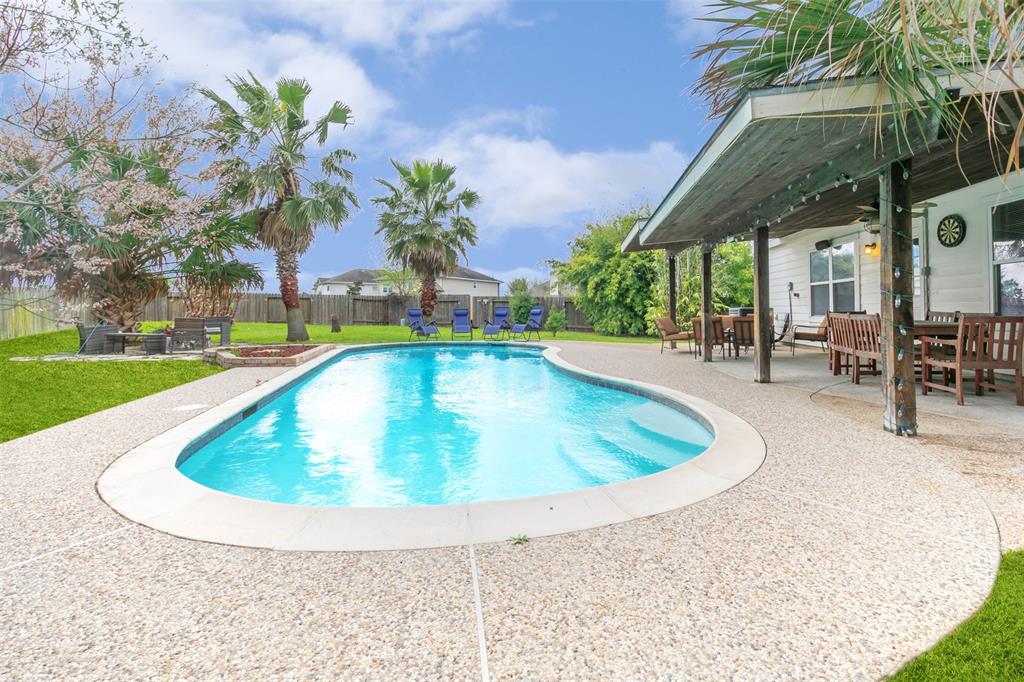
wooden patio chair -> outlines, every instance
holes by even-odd
[[[674,323],[670,317],[660,317],[655,320],[655,325],[661,338],[661,352],[663,352],[666,343],[681,341],[692,342],[694,336],[692,331],[683,331]]]
[[[947,322],[958,322],[960,315],[960,311],[949,312],[928,310],[925,317],[926,321]]]
[[[922,395],[928,395],[931,389],[955,393],[958,405],[964,405],[964,387],[963,372],[973,370],[975,374],[974,381],[976,395],[983,395],[985,390],[1014,392],[1017,406],[1024,406],[1024,379],[1022,375],[1022,363],[1024,359],[1024,316],[962,315],[959,320],[957,339],[943,339],[925,336],[921,338],[922,348],[922,376],[921,387]],[[1014,387],[999,386],[995,382],[995,370],[1011,370],[1014,376]],[[955,382],[955,387],[949,386],[947,378],[941,383],[931,381],[933,367],[951,371]],[[951,347],[953,351],[952,358],[947,351]]]
[[[881,333],[881,322],[878,314],[872,315],[850,315],[849,317],[852,327],[854,350],[852,360],[852,382],[859,385],[862,374],[881,375],[878,365],[882,360]]]
[[[849,370],[851,363],[849,359],[854,351],[851,316],[849,314],[829,312],[827,316],[829,320],[829,337],[828,342],[829,364],[834,376],[839,376],[845,370]]]
[[[712,350],[716,347],[720,346],[722,350],[722,356],[725,357],[726,348],[723,321],[721,316],[712,316],[712,323],[713,334],[712,339]],[[693,348],[695,357],[700,357],[702,346],[702,339],[703,329],[701,317],[694,317],[692,320],[693,336],[694,342]]]
[[[792,355],[795,355],[796,341],[808,341],[820,343],[823,352],[827,352],[828,334],[828,324],[829,318],[827,314],[816,328],[806,325],[795,325],[793,328],[793,334]]]

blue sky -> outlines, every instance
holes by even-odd
[[[693,48],[709,36],[710,27],[691,18],[703,10],[699,0],[669,2],[440,2],[424,3],[232,2],[128,2],[125,12],[164,56],[156,73],[171,89],[197,82],[225,92],[224,75],[250,69],[268,82],[282,75],[307,78],[314,89],[309,110],[314,117],[336,98],[352,106],[356,124],[331,138],[327,144],[348,147],[360,157],[352,167],[362,207],[337,235],[324,231],[302,261],[302,286],[307,291],[315,279],[354,267],[382,265],[383,249],[374,233],[375,210],[368,200],[378,192],[373,178],[393,176],[388,159],[443,158],[458,165],[457,179],[481,193],[484,202],[474,214],[481,242],[470,251],[469,266],[507,280],[519,274],[535,280],[546,275],[545,260],[566,256],[567,242],[588,221],[627,207],[657,202],[711,132],[702,104],[687,93],[700,68],[688,58]],[[268,288],[276,287],[269,254],[254,255],[267,269]]]

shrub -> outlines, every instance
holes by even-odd
[[[564,330],[566,327],[566,315],[564,309],[557,308],[550,311],[544,326],[546,330],[550,332],[554,338],[557,334],[557,332]]]

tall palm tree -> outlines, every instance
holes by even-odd
[[[1022,62],[1021,36],[1024,32],[1024,3],[981,0],[789,0],[718,0],[704,19],[722,25],[716,40],[699,48],[693,56],[710,58],[706,69],[694,87],[694,93],[707,98],[713,117],[725,115],[749,90],[772,86],[876,76],[893,103],[890,111],[877,107],[878,122],[891,114],[898,130],[906,135],[910,121],[937,118],[953,131],[962,122],[960,105],[950,99],[937,73],[969,74],[977,71],[984,78],[1008,78],[1015,83],[1014,71]],[[997,99],[1008,96],[983,94],[975,102],[984,113],[990,137],[1005,155],[1007,171],[1020,165],[1019,145],[1024,129],[1024,118],[1017,119],[1013,145],[997,140],[1007,122]],[[1009,94],[1018,112],[1024,100],[1024,89]]]
[[[392,163],[399,175],[397,185],[382,179],[376,179],[389,193],[371,200],[383,209],[379,215],[377,233],[382,234],[388,259],[412,270],[420,277],[420,304],[425,315],[432,315],[437,301],[437,278],[452,271],[457,265],[459,256],[465,258],[467,245],[476,245],[477,227],[462,211],[476,208],[480,199],[477,193],[469,189],[457,191],[454,179],[455,167],[440,160],[429,162],[417,160],[409,167],[392,159]]]
[[[224,171],[231,192],[248,210],[241,219],[251,226],[262,246],[275,252],[277,273],[288,324],[287,341],[304,341],[309,339],[299,302],[298,270],[300,257],[314,243],[316,230],[321,227],[339,228],[349,217],[349,207],[359,205],[349,185],[353,176],[342,164],[355,158],[351,152],[340,147],[321,157],[320,170],[325,179],[313,180],[307,177],[310,162],[306,152],[307,142],[322,147],[327,143],[330,125],[347,126],[351,120],[351,109],[337,101],[313,125],[305,116],[305,105],[311,89],[303,79],[280,78],[273,93],[250,72],[247,77],[236,76],[227,80],[241,104],[241,111],[208,88],[199,89],[203,95],[213,101],[217,116],[210,133],[219,151],[226,156]]]

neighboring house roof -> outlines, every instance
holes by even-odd
[[[316,279],[316,285],[324,283],[336,283],[373,282],[381,276],[382,271],[377,269],[356,268],[332,277]],[[497,279],[471,269],[459,266],[444,278],[460,279],[499,283]]]
[[[484,274],[465,267],[457,266],[452,272],[444,276],[448,278],[473,280],[491,282],[499,282],[501,281]]]

